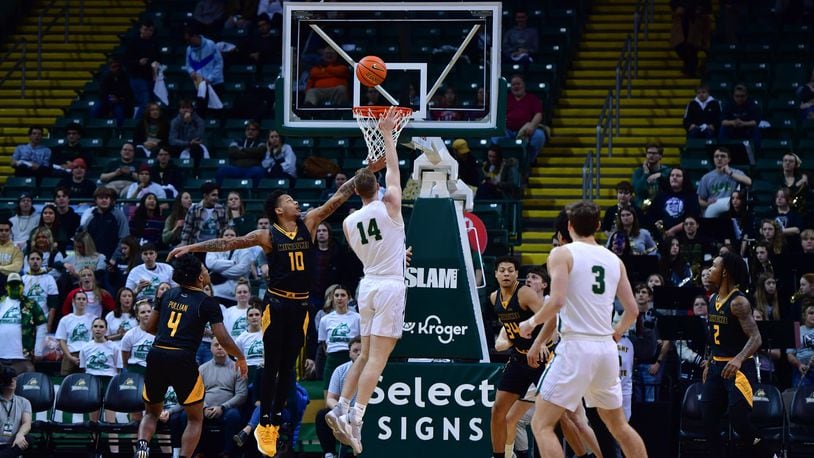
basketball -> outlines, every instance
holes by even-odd
[[[356,76],[362,85],[372,87],[380,84],[385,80],[387,72],[386,66],[383,60],[376,56],[365,56],[357,63],[356,70]]]

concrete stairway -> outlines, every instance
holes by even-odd
[[[522,245],[517,248],[524,264],[543,264],[551,248],[552,222],[563,206],[582,197],[582,167],[587,153],[595,151],[595,128],[600,110],[608,90],[614,86],[616,64],[626,37],[631,33],[636,2],[632,0],[598,0],[595,4],[566,79],[563,92],[553,112],[552,136],[532,171],[524,202],[525,231]],[[631,97],[627,99],[623,90],[621,101],[621,135],[614,138],[613,157],[603,156],[601,160],[601,196],[598,202],[603,209],[615,203],[615,184],[624,179],[629,180],[635,167],[641,164],[645,142],[660,141],[665,147],[664,163],[679,164],[679,147],[684,144],[685,134],[682,125],[683,108],[693,95],[699,80],[685,77],[680,72],[681,62],[669,47],[671,15],[667,2],[655,2],[654,22],[650,24],[649,40],[645,41],[643,32],[639,36],[639,78],[633,81]]]
[[[47,4],[47,0],[35,0],[30,13],[2,46],[2,54],[6,53],[21,37],[27,41],[27,67],[25,99],[20,96],[20,72],[15,72],[0,88],[0,183],[5,183],[6,177],[14,172],[10,165],[11,155],[16,145],[28,142],[27,132],[30,125],[39,125],[46,128],[46,135],[56,119],[64,113],[84,85],[119,43],[119,35],[124,34],[144,9],[144,3],[127,0],[84,0],[84,22],[80,21],[79,1],[70,1],[69,30],[69,41],[64,41],[64,20],[60,17],[43,37],[41,78],[37,78],[37,44],[38,18]],[[0,74],[5,74],[14,64],[21,53],[17,51],[11,54],[11,59],[0,65]],[[53,16],[46,16],[43,22],[48,23]],[[57,2],[55,9],[63,3]]]

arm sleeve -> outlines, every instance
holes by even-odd
[[[86,366],[86,359],[84,346],[79,352],[79,367],[84,369]]]
[[[41,357],[45,346],[45,342],[47,333],[47,324],[44,323],[37,326],[36,331],[35,343],[34,352],[35,357]]]

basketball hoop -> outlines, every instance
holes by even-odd
[[[393,130],[393,135],[394,143],[397,143],[399,135],[409,120],[413,112],[412,108],[395,106],[357,106],[353,108],[353,114],[356,120],[368,147],[368,152],[367,159],[369,163],[374,162],[384,156],[385,152],[384,140],[382,134],[378,128],[379,121],[391,110],[396,114],[397,120],[396,124]]]

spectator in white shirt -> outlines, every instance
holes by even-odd
[[[106,335],[108,331],[107,324],[103,318],[97,317],[92,322],[92,340],[84,345],[79,352],[79,365],[87,374],[94,375],[100,382],[104,394],[110,381],[119,371],[122,365],[118,348],[114,343],[107,340]],[[105,410],[105,422],[115,422],[115,412]],[[98,421],[100,412],[94,411],[89,414],[91,421]]]
[[[41,268],[43,259],[42,253],[36,250],[32,250],[28,255],[28,273],[23,275],[22,279],[24,287],[22,295],[37,303],[41,308],[48,321],[48,330],[53,328],[57,308],[59,307],[59,291],[54,277]]]
[[[127,372],[132,372],[144,374],[146,367],[146,357],[155,340],[155,336],[147,331],[148,320],[152,310],[152,306],[148,300],[137,302],[136,308],[137,318],[139,325],[127,331],[121,341],[121,359],[123,369]]]
[[[176,286],[172,280],[173,268],[169,264],[157,262],[157,249],[155,245],[151,243],[146,243],[141,248],[141,253],[143,264],[137,266],[132,269],[128,275],[125,286],[131,289],[135,292],[137,301],[145,298],[154,299],[159,283],[166,282],[171,284],[169,285]]]
[[[254,258],[251,250],[247,248],[221,252],[212,252],[206,253],[205,264],[210,272],[214,296],[231,300],[235,300],[235,289],[240,278],[246,279],[250,278],[251,268]],[[237,236],[235,229],[231,227],[227,227],[222,231],[221,236],[226,239],[231,239]]]
[[[91,340],[91,331],[93,322],[95,318],[86,313],[88,299],[85,291],[77,291],[73,297],[73,306],[74,312],[64,316],[60,319],[55,336],[59,343],[63,353],[62,365],[60,374],[64,376],[80,371],[79,351]]]

